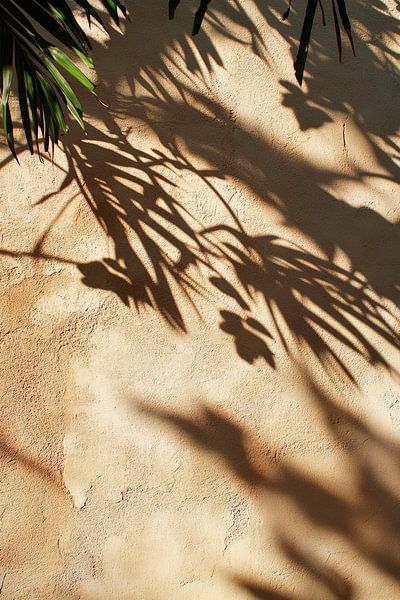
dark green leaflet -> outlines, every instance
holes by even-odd
[[[79,99],[70,83],[63,77],[63,71],[94,94],[95,86],[64,50],[70,51],[89,68],[95,68],[90,54],[90,43],[66,0],[8,0],[0,3],[0,97],[4,132],[11,151],[16,155],[13,131],[13,118],[8,101],[14,77],[18,97],[22,124],[29,150],[33,153],[35,143],[38,150],[42,136],[44,150],[48,150],[50,142],[56,144],[60,135],[68,131],[64,110],[68,110],[72,118],[84,128],[83,113]],[[296,79],[302,83],[316,9],[319,4],[323,12],[322,0],[308,0],[295,66]],[[354,51],[350,22],[346,8],[345,0],[333,0],[334,23],[338,48],[341,58],[341,43],[340,26],[345,30]],[[210,7],[214,5],[211,0],[183,0],[195,5],[197,9],[194,16],[192,34],[196,35],[200,31]],[[121,0],[100,0],[114,22],[118,25],[121,14],[128,18],[126,8]],[[74,0],[75,5],[83,9],[89,22],[94,20],[104,27],[100,14],[90,0]],[[181,0],[168,0],[169,19],[174,18],[181,4]],[[290,5],[282,18],[288,18],[290,11]],[[55,41],[48,42],[46,32]]]

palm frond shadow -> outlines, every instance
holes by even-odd
[[[260,357],[276,369],[275,344],[281,344],[289,354],[295,344],[308,346],[320,363],[335,365],[352,379],[352,374],[335,348],[338,344],[365,357],[370,362],[390,368],[387,361],[368,339],[370,332],[397,351],[398,341],[388,305],[399,301],[399,258],[400,224],[390,222],[370,207],[354,208],[327,190],[339,183],[368,181],[372,176],[396,179],[395,161],[385,157],[373,139],[378,127],[373,117],[361,111],[359,116],[379,162],[388,169],[386,174],[357,172],[351,174],[325,169],[298,157],[289,146],[280,150],[267,135],[252,131],[236,118],[232,119],[232,108],[210,97],[208,79],[216,67],[224,68],[216,42],[212,41],[212,27],[221,29],[221,23],[231,22],[241,26],[240,31],[259,35],[259,27],[237,2],[221,4],[210,11],[205,29],[193,43],[181,18],[167,27],[153,27],[163,9],[157,1],[135,8],[136,31],[127,38],[116,34],[108,44],[95,46],[108,111],[88,99],[90,121],[84,141],[72,136],[65,146],[70,168],[61,187],[64,194],[72,182],[78,181],[82,193],[113,245],[113,255],[91,263],[76,262],[85,285],[115,293],[125,305],[140,309],[147,305],[158,311],[171,326],[185,332],[184,298],[196,309],[196,296],[211,295],[221,316],[221,329],[233,338],[238,355],[251,364]],[[319,250],[313,254],[270,236],[266,223],[264,235],[252,236],[247,233],[225,198],[214,184],[217,180],[234,182],[248,190],[260,207],[273,208],[288,231],[300,232]],[[214,202],[224,207],[226,218],[211,229],[204,226],[196,215],[190,215],[181,193],[178,201],[175,191],[183,171],[200,180]],[[337,86],[325,105],[311,96],[321,121],[325,110],[341,111],[349,104],[356,115],[361,84],[357,81],[357,98],[354,87]],[[392,80],[391,66],[373,55],[367,57],[372,81]],[[283,31],[287,25],[275,23],[283,3],[253,3],[267,23]],[[135,140],[135,127],[147,127],[155,137],[157,149],[141,150]],[[251,313],[256,296],[262,298],[266,308],[263,323]],[[349,259],[350,269],[339,268],[333,260],[338,249]],[[319,46],[317,41],[319,66],[333,60],[328,49]],[[221,274],[221,263],[237,276],[235,280]],[[388,140],[396,124],[390,121],[383,137]],[[376,9],[364,9],[365,22],[372,14],[375,25]],[[40,239],[33,256],[49,259],[42,253]],[[261,38],[257,39],[252,50],[261,56]],[[324,75],[319,85],[331,85]],[[244,34],[235,43],[247,44]],[[182,55],[190,68],[182,69]]]
[[[235,299],[241,309],[241,315],[221,310],[223,320],[221,328],[234,336],[238,354],[250,362],[260,354],[274,367],[273,355],[268,346],[269,340],[277,339],[290,354],[293,343],[308,346],[326,369],[329,365],[329,359],[352,379],[352,375],[334,349],[338,343],[362,355],[372,364],[390,366],[368,340],[368,333],[374,332],[378,337],[387,341],[393,349],[400,349],[396,330],[388,324],[386,308],[376,300],[364,280],[328,261],[308,253],[273,236],[250,236],[231,227],[221,226],[208,231],[224,233],[226,241],[218,243],[221,258],[235,274],[240,286],[220,278],[212,278],[213,285]],[[262,298],[271,323],[275,330],[273,334],[251,316],[251,305],[258,295]]]
[[[329,28],[315,26],[304,79],[307,89],[305,93],[288,78],[281,80],[283,105],[292,110],[301,129],[315,129],[330,121],[333,113],[342,119],[345,127],[350,120],[367,140],[384,172],[396,182],[399,178],[399,150],[398,139],[399,117],[394,100],[398,93],[399,72],[398,68],[399,52],[393,41],[399,38],[400,26],[398,18],[385,3],[380,1],[367,5],[361,0],[356,0],[349,7],[352,17],[356,56],[353,60],[349,46],[344,53],[344,64],[340,64],[337,57],[336,44]],[[290,28],[278,17],[285,2],[268,3],[256,0],[256,4],[268,27],[279,32],[287,41],[293,58],[297,52],[297,31],[302,21],[302,9],[293,4],[291,12],[291,23]],[[386,106],[389,110],[379,110],[379,106]],[[332,20],[332,16],[327,13],[327,19]]]
[[[289,146],[286,151],[278,149],[272,142],[255,132],[231,122],[229,110],[212,100],[194,92],[191,97],[191,102],[159,102],[156,110],[152,106],[149,113],[155,118],[158,114],[158,122],[153,126],[163,144],[167,144],[172,149],[178,149],[177,140],[184,139],[191,157],[200,157],[214,167],[220,169],[224,176],[240,182],[253,192],[258,202],[274,208],[281,215],[284,225],[300,232],[317,244],[327,258],[332,260],[337,250],[341,250],[349,257],[353,270],[363,274],[378,294],[397,303],[399,299],[399,262],[396,250],[400,241],[400,223],[387,221],[380,213],[369,207],[353,207],[326,189],[344,181],[367,183],[371,173],[362,172],[351,174],[320,167],[303,159],[298,159]],[[233,132],[236,147],[239,152],[216,143],[216,139],[223,140],[229,135],[229,131]],[[168,113],[175,125],[172,131],[163,127],[163,118]],[[396,175],[387,177],[397,183]],[[321,226],[321,215],[324,220]]]
[[[335,492],[316,477],[308,476],[286,459],[280,448],[255,436],[253,431],[245,428],[224,412],[215,409],[200,401],[196,415],[189,416],[139,402],[135,403],[139,413],[147,419],[164,423],[166,436],[178,432],[180,443],[193,445],[204,459],[217,460],[222,474],[226,471],[250,490],[266,491],[259,497],[263,499],[259,511],[273,511],[276,516],[273,534],[277,548],[293,566],[295,573],[300,569],[306,579],[328,590],[329,596],[341,600],[350,600],[357,591],[346,575],[318,557],[312,539],[313,535],[318,536],[320,531],[334,531],[355,553],[398,582],[400,578],[398,500],[397,487],[400,476],[399,465],[400,449],[398,444],[378,434],[357,417],[342,407],[310,380],[310,395],[323,416],[333,442],[348,460],[357,483],[357,493],[351,497],[340,491]],[[233,576],[235,583],[259,599],[303,600],[302,594],[294,595],[276,587],[250,578]],[[278,507],[288,499],[294,504],[296,528],[289,529],[286,512]],[[312,531],[306,539],[300,539],[296,532],[297,526],[304,522]],[[381,477],[382,473],[390,473],[390,477]]]
[[[113,245],[113,256],[89,263],[77,263],[84,285],[116,294],[124,304],[140,310],[146,306],[152,307],[175,329],[187,331],[183,311],[185,300],[196,309],[196,298],[206,294],[220,312],[222,330],[233,338],[237,354],[249,364],[262,357],[272,368],[277,368],[274,349],[279,345],[289,354],[303,347],[309,348],[322,367],[334,373],[337,368],[353,380],[353,375],[336,348],[344,347],[364,357],[368,362],[392,369],[384,356],[368,339],[371,333],[397,351],[399,340],[389,312],[365,274],[347,271],[334,263],[270,235],[253,236],[248,234],[214,186],[214,180],[224,178],[224,171],[216,159],[214,168],[198,169],[171,143],[165,151],[155,150],[148,152],[136,149],[115,127],[110,135],[93,128],[88,129],[88,139],[78,146],[70,146],[67,150],[70,163],[67,182],[79,180],[82,194]],[[207,228],[173,196],[178,174],[184,170],[203,181],[215,201],[222,204],[232,225],[218,225]],[[261,298],[265,306],[263,320],[256,318],[252,311]],[[41,257],[41,243],[36,248],[36,257]]]
[[[71,165],[79,179],[84,182],[82,192],[105,232],[113,242],[115,258],[105,258],[104,261],[79,265],[84,284],[94,288],[112,291],[128,306],[132,305],[138,309],[145,305],[151,306],[161,314],[171,326],[185,330],[185,325],[174,293],[178,288],[190,302],[193,295],[202,293],[201,281],[190,274],[190,267],[208,262],[203,242],[197,231],[195,218],[167,190],[175,185],[160,169],[178,171],[186,169],[193,171],[193,167],[179,158],[157,151],[149,153],[133,148],[121,137],[116,143],[96,131],[94,146],[90,140],[82,146],[84,157],[77,147],[68,149]],[[89,158],[91,151],[95,152],[97,164],[102,164],[101,175]],[[196,176],[204,178],[214,175],[211,170],[195,171]],[[99,149],[98,141],[102,138],[103,143]]]

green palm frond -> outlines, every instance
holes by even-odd
[[[66,0],[0,0],[0,99],[3,128],[10,150],[16,156],[13,132],[13,116],[9,103],[12,84],[16,88],[22,124],[29,149],[33,153],[35,144],[38,150],[41,142],[46,153],[51,145],[57,144],[60,135],[68,131],[66,112],[84,129],[82,106],[72,86],[65,76],[76,81],[94,94],[95,86],[74,61],[81,61],[90,69],[94,68],[90,53],[91,48],[89,40]],[[322,0],[308,0],[295,66],[297,82],[302,83],[314,18],[318,5],[322,6]],[[354,51],[349,20],[346,9],[345,0],[332,0],[336,37],[340,58],[341,52],[341,41],[340,24],[348,35]],[[197,10],[194,17],[192,34],[197,35],[213,0],[196,0]],[[83,10],[89,23],[96,21],[104,27],[99,10],[92,5],[91,0],[70,0]],[[100,0],[111,18],[118,26],[120,14],[127,16],[126,8],[120,0]],[[172,20],[181,0],[168,0],[169,16]],[[289,17],[291,0],[289,6],[282,19]],[[71,53],[76,59],[70,58]]]
[[[325,15],[322,0],[308,0],[300,40],[297,56],[294,65],[296,78],[301,86],[304,72],[315,14],[318,6],[319,5],[323,14],[323,19],[325,24]],[[339,60],[341,60],[341,37],[339,20],[337,16],[336,7],[340,16],[341,24],[349,39],[354,54],[354,46],[352,37],[350,21],[347,13],[346,4],[346,0],[332,0],[332,5],[337,44],[339,53]],[[210,4],[212,0],[199,0],[200,2],[194,18],[192,34],[195,35],[200,31],[201,26]],[[174,18],[176,10],[181,0],[169,0],[169,15],[170,19]],[[283,21],[289,17],[292,0],[288,0],[288,8],[282,17]]]
[[[76,94],[64,75],[70,76],[90,91],[94,93],[95,86],[65,51],[71,52],[89,68],[94,68],[93,62],[89,54],[91,47],[88,39],[65,0],[7,0],[0,3],[0,80],[1,108],[4,132],[11,151],[16,157],[13,132],[13,119],[9,105],[11,86],[15,77],[22,123],[29,149],[33,154],[35,142],[39,151],[39,138],[42,137],[44,150],[48,151],[50,143],[56,144],[60,135],[68,131],[64,109],[84,128],[82,106]],[[115,23],[119,24],[119,11],[125,15],[127,10],[119,0],[101,0]],[[88,0],[75,0],[76,4],[83,8],[89,21],[94,20],[103,25],[99,12]]]

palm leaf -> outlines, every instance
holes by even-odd
[[[27,144],[32,154],[34,150],[33,140],[39,150],[42,142],[45,151],[49,150],[50,143],[57,144],[60,135],[68,131],[65,115],[66,109],[72,118],[84,127],[82,108],[78,97],[66,76],[77,82],[88,90],[94,93],[95,85],[83,72],[76,62],[67,55],[66,51],[71,52],[89,68],[94,68],[93,62],[89,54],[91,48],[89,40],[76,19],[72,10],[65,0],[9,0],[0,3],[0,87],[3,128],[10,149],[16,156],[13,132],[13,115],[10,110],[9,100],[14,74],[16,81],[16,87],[22,124]],[[119,25],[119,12],[126,16],[126,9],[120,0],[100,0],[115,23]],[[89,21],[92,19],[103,25],[99,11],[87,0],[75,0],[76,4],[84,10]]]
[[[11,151],[16,155],[13,133],[13,115],[10,110],[9,101],[14,75],[16,75],[16,84],[22,125],[29,150],[33,153],[35,141],[38,151],[42,142],[45,152],[49,149],[50,142],[56,144],[60,135],[68,131],[65,111],[84,128],[82,106],[72,86],[62,73],[94,94],[95,86],[77,64],[76,60],[82,61],[88,68],[94,68],[90,53],[90,42],[66,0],[0,0],[0,99],[4,133]],[[316,9],[319,4],[323,11],[322,0],[307,0],[307,4],[298,52],[295,62],[295,72],[298,83],[302,83]],[[340,25],[344,29],[354,50],[351,28],[344,0],[332,0],[336,37],[340,57],[341,53]],[[100,0],[113,21],[118,25],[121,14],[127,17],[126,9],[121,0]],[[94,20],[104,27],[100,12],[92,4],[92,0],[73,0],[76,6],[83,10],[89,23]],[[197,0],[198,7],[194,17],[192,34],[196,35],[200,30],[212,0]],[[181,0],[168,0],[169,18],[173,19]],[[288,18],[290,10],[290,2],[283,18]],[[75,54],[75,61],[68,56],[67,52]],[[339,21],[336,6],[340,17]]]
[[[325,15],[322,0],[307,0],[307,4],[300,40],[298,52],[294,64],[296,78],[301,86],[308,53],[315,13],[319,3],[323,16],[323,22],[325,25]],[[332,0],[334,15],[334,23],[339,54],[341,59],[341,45],[340,28],[338,19],[334,2],[336,1],[341,19],[342,25],[349,39],[354,54],[354,45],[351,30],[351,26],[346,7],[346,0]],[[198,9],[194,18],[192,34],[196,35],[200,30],[210,4],[211,0],[199,0]],[[169,0],[169,15],[171,19],[175,17],[175,12],[181,0]],[[282,17],[284,21],[289,17],[291,5],[291,0],[289,0],[288,8]]]

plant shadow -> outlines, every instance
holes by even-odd
[[[74,132],[64,145],[69,167],[60,190],[67,195],[69,186],[76,184],[113,246],[113,254],[92,262],[75,262],[85,286],[114,294],[127,306],[135,308],[152,307],[173,329],[187,331],[183,308],[187,302],[195,308],[198,296],[216,296],[221,330],[233,339],[237,354],[251,365],[260,359],[277,369],[274,347],[278,344],[290,354],[293,346],[307,346],[323,366],[335,365],[343,375],[355,378],[336,350],[338,345],[364,356],[370,363],[391,369],[388,361],[369,339],[371,333],[397,351],[398,338],[390,308],[399,301],[399,258],[400,226],[368,206],[352,206],[331,189],[349,183],[366,184],[379,178],[395,181],[399,174],[394,154],[397,111],[384,116],[376,110],[384,84],[394,89],[393,52],[384,39],[373,37],[373,44],[363,43],[356,28],[355,37],[361,56],[356,65],[334,66],[334,39],[318,28],[306,70],[307,96],[290,82],[282,80],[283,106],[294,112],[301,130],[316,129],[333,120],[334,115],[350,117],[372,149],[380,172],[325,168],[280,147],[266,135],[250,130],[231,109],[209,92],[213,76],[225,68],[223,55],[218,50],[219,36],[225,36],[229,42],[247,47],[269,71],[273,65],[260,23],[283,34],[291,51],[295,52],[296,28],[301,21],[301,11],[293,7],[293,33],[276,16],[284,12],[285,2],[276,1],[268,4],[255,0],[245,9],[240,2],[222,2],[210,11],[203,30],[194,41],[187,35],[193,12],[187,7],[181,10],[178,19],[166,26],[164,8],[156,1],[133,7],[134,18],[126,37],[112,31],[109,42],[94,42],[103,99],[110,107],[106,110],[88,96],[89,122],[84,140]],[[276,239],[266,223],[262,235],[248,233],[222,192],[230,181],[251,192],[255,204],[276,211],[289,239]],[[224,219],[210,228],[191,212],[192,194],[186,199],[180,191],[180,183],[189,179],[223,211]],[[357,22],[373,32],[384,29],[389,37],[396,34],[398,25],[381,4],[366,7],[357,1],[352,8]],[[155,143],[149,150],[142,149],[134,134],[142,127],[148,128]],[[369,79],[349,85],[336,85],[340,75],[346,84],[362,62]],[[290,242],[293,231],[317,248],[313,253]],[[265,305],[265,319],[256,318],[251,308],[260,298]],[[47,231],[31,255],[37,260],[50,258],[41,251]],[[349,268],[340,267],[334,260],[338,252],[346,256]],[[371,100],[367,93],[370,88],[376,96]],[[232,279],[221,272],[235,273]]]
[[[163,435],[170,436],[177,432],[180,444],[189,444],[197,449],[200,457],[213,456],[217,461],[222,477],[226,470],[234,480],[243,483],[251,496],[257,489],[261,499],[260,510],[275,515],[273,535],[278,552],[282,554],[295,573],[300,573],[311,589],[317,590],[311,596],[349,600],[357,595],[356,585],[349,577],[320,556],[317,551],[319,536],[324,532],[334,532],[352,552],[381,572],[398,582],[400,578],[400,523],[398,517],[398,493],[400,448],[398,444],[380,434],[334,400],[308,376],[309,396],[320,411],[332,441],[349,464],[349,472],[353,472],[357,491],[349,495],[345,488],[335,490],[321,477],[305,474],[304,470],[293,465],[275,444],[261,440],[254,430],[246,428],[225,411],[217,410],[199,400],[196,413],[189,416],[136,401],[134,407],[154,424],[164,423]],[[265,584],[250,578],[233,576],[233,581],[242,589],[261,599],[280,600],[306,600],[301,592],[293,594],[282,588],[277,587],[277,583]],[[308,534],[305,538],[298,535],[306,523]],[[288,499],[292,507],[288,514]]]

